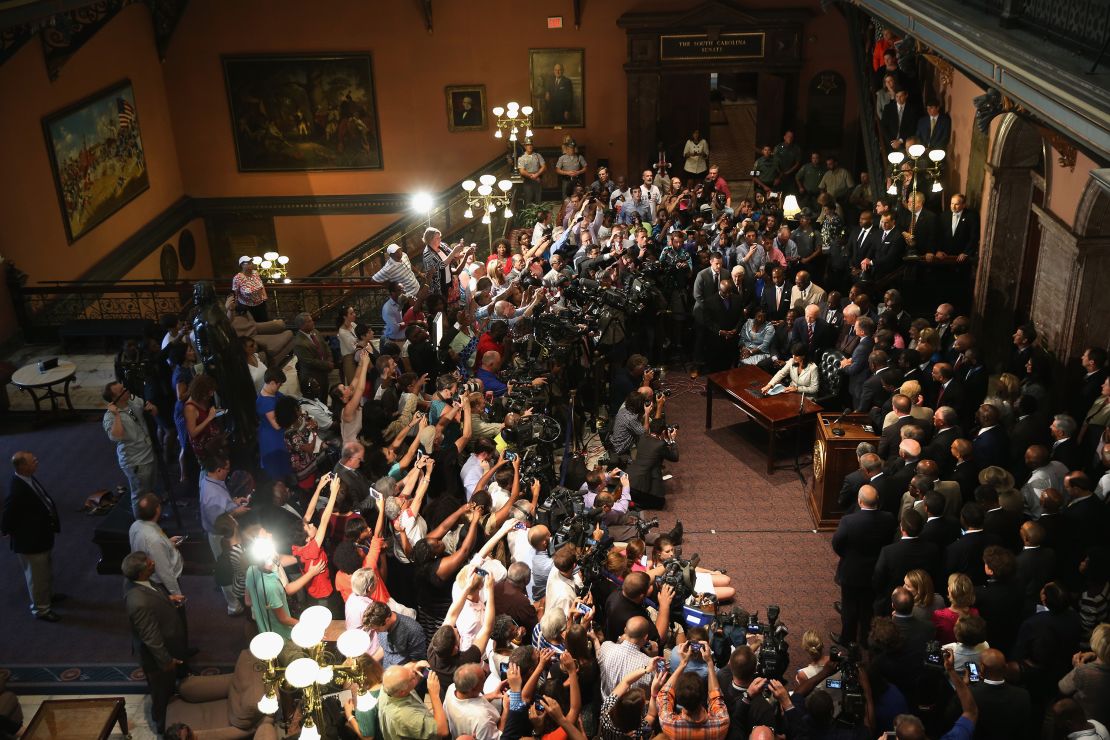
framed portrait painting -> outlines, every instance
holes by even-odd
[[[445,87],[447,110],[448,130],[452,132],[465,131],[484,130],[488,128],[486,113],[485,85],[456,85]]]
[[[381,145],[370,53],[357,53],[261,55],[224,57],[223,63],[239,172],[378,169],[382,167]]]
[[[584,88],[584,49],[530,49],[530,80],[532,104],[534,111],[534,128],[546,128],[584,127],[585,123]]]
[[[129,80],[125,80],[43,118],[43,127],[68,242],[73,243],[150,187],[133,88]]]

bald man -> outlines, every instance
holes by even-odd
[[[451,736],[457,738],[468,735],[481,738],[495,738],[503,731],[509,715],[508,711],[500,711],[491,703],[491,699],[500,703],[502,699],[500,692],[485,696],[481,694],[486,675],[486,665],[482,663],[467,663],[456,668],[454,674],[454,683],[448,688],[444,705]]]
[[[422,671],[428,667],[426,660],[402,665],[392,666],[384,671],[378,705],[378,722],[382,737],[389,738],[446,738],[451,735],[446,713],[440,698],[440,685],[438,675],[434,672],[429,672],[427,680],[428,696],[432,708],[430,712],[415,690],[422,678]]]
[[[13,471],[0,525],[0,531],[11,538],[11,547],[20,563],[31,602],[31,612],[36,619],[47,622],[58,622],[61,617],[53,610],[52,605],[62,600],[65,595],[52,593],[52,551],[56,534],[60,533],[60,521],[57,508],[52,498],[35,476],[38,466],[38,459],[32,452],[18,450],[11,458]]]
[[[987,738],[1022,738],[1034,736],[1034,730],[1031,726],[1032,714],[1030,695],[1025,688],[1008,684],[1006,680],[1006,658],[1002,652],[992,648],[979,653],[978,664],[982,680],[969,686],[979,710],[976,736]]]
[[[831,635],[835,641],[844,644],[865,642],[869,631],[875,597],[872,578],[882,548],[890,542],[895,532],[895,520],[892,514],[879,509],[879,494],[874,486],[868,484],[861,487],[857,499],[860,510],[846,515],[841,519],[831,544],[834,551],[840,558],[836,572],[836,580],[841,589],[841,608],[842,628],[840,633]]]
[[[797,343],[805,344],[809,352],[810,361],[817,361],[822,351],[830,348],[834,340],[834,331],[821,316],[820,306],[811,304],[804,307],[804,315],[795,320],[787,342],[788,346],[792,346]],[[798,273],[800,278],[803,273]]]

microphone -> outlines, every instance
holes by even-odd
[[[836,428],[836,425],[840,423],[844,416],[848,411],[848,407],[845,407],[837,418],[833,421],[832,426],[834,427],[832,431],[833,435],[839,437],[844,436],[845,432],[842,428]]]
[[[805,399],[805,392],[803,391],[800,395],[798,414],[799,413],[800,416],[803,412]]]

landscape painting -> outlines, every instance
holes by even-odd
[[[370,54],[337,54],[225,57],[223,61],[239,170],[244,172],[364,169],[377,169],[383,166]]]
[[[73,243],[150,187],[133,88],[126,80],[44,118],[43,125],[68,242]]]

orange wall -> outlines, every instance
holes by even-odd
[[[967,179],[972,137],[975,125],[975,110],[971,100],[982,93],[981,89],[970,79],[958,71],[953,71],[953,82],[943,94],[943,110],[949,114],[952,120],[952,135],[946,156],[947,168],[950,178],[947,184],[949,192],[964,192]]]
[[[178,251],[178,279],[183,280],[212,277],[212,263],[208,245],[204,221],[198,218],[191,221],[166,242],[177,250],[181,231],[188,229],[194,237],[196,248],[196,258],[192,269],[186,270],[180,265],[180,255]],[[139,279],[162,280],[161,257],[162,247],[160,246],[127,274],[124,279],[133,280]]]
[[[30,283],[53,279],[71,279],[83,273],[110,250],[180,198],[184,193],[166,98],[166,91],[153,40],[150,15],[144,4],[135,3],[124,10],[69,59],[55,82],[48,80],[40,43],[32,41],[0,67],[0,99],[5,101],[0,119],[0,141],[3,147],[4,197],[0,198],[0,252],[30,276]],[[46,115],[128,77],[132,81],[151,187],[74,243],[67,244],[41,120]]]
[[[486,0],[480,4],[457,1],[433,3],[435,32],[423,33],[423,19],[417,2],[368,3],[363,0],[331,0],[325,10],[305,11],[304,3],[291,0],[242,0],[232,3],[215,0],[193,0],[175,35],[164,67],[187,192],[200,196],[393,192],[444,188],[501,150],[491,131],[448,133],[446,123],[444,85],[478,83],[487,85],[487,108],[511,100],[528,103],[529,48],[581,47],[586,49],[586,128],[563,131],[537,129],[535,139],[540,146],[556,145],[567,131],[588,148],[591,160],[606,156],[617,173],[626,170],[626,82],[622,67],[627,57],[626,34],[615,23],[624,12],[645,5],[639,0],[584,4],[583,28],[574,30],[570,4],[559,0]],[[238,173],[220,55],[272,52],[310,52],[323,50],[372,51],[385,170],[314,173]],[[821,14],[813,0],[795,3],[815,8],[815,16],[806,29],[806,61],[799,79],[803,92],[812,74],[833,67],[851,81],[843,19],[836,13]],[[547,30],[544,22],[548,15],[564,16],[564,29]],[[855,102],[850,91],[846,105],[847,117],[854,120]],[[694,6],[685,2],[652,6],[656,9]]]
[[[1058,163],[1059,153],[1051,145],[1048,149],[1049,163],[1049,185],[1048,208],[1068,225],[1074,227],[1079,203],[1085,189],[1090,182],[1090,172],[1100,166],[1082,153],[1077,154],[1075,167],[1070,169],[1062,166]]]
[[[274,218],[275,235],[281,252],[290,257],[290,271],[292,276],[302,276],[310,274],[328,262],[340,256],[368,237],[384,229],[397,220],[399,215],[386,215],[283,216]]]

